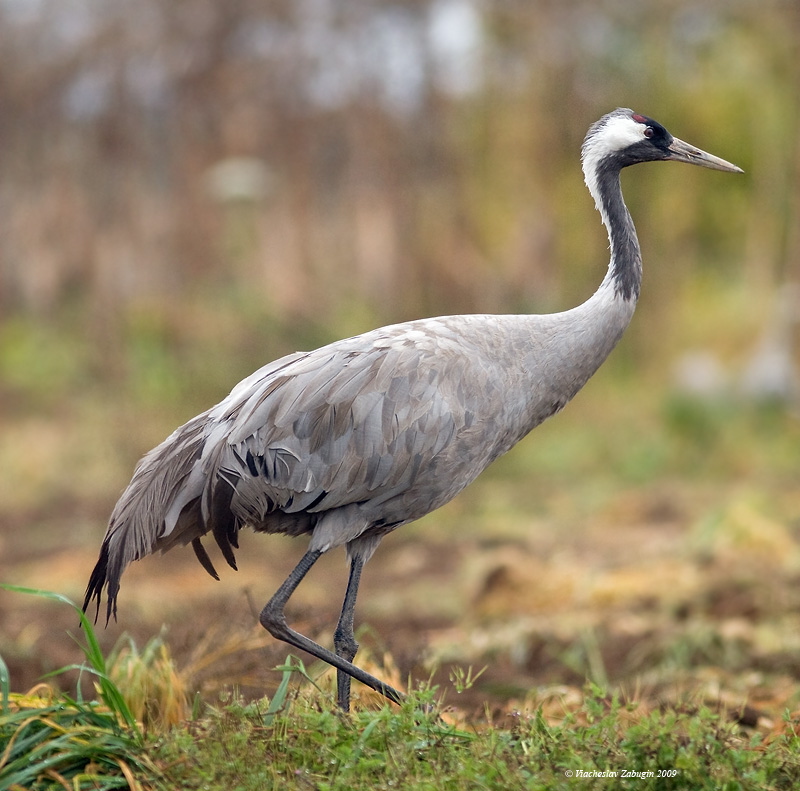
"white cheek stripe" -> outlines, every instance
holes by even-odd
[[[609,119],[602,131],[602,140],[605,153],[621,150],[645,139],[644,134],[646,126],[629,118],[617,117]]]
[[[628,117],[612,117],[605,123],[600,131],[591,139],[583,151],[583,167],[586,184],[595,200],[597,208],[602,212],[595,176],[598,162],[604,157],[624,149],[646,139],[644,133],[646,126]]]

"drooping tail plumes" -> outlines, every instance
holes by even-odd
[[[212,576],[217,576],[209,558],[199,541],[199,537],[214,528],[214,519],[203,519],[200,503],[207,478],[203,471],[202,455],[207,431],[206,416],[201,415],[181,427],[162,443],[144,456],[137,466],[131,481],[113,510],[98,560],[90,577],[83,605],[84,612],[96,599],[97,618],[104,589],[108,598],[106,619],[116,618],[116,603],[122,573],[130,563],[156,551],[165,550],[176,544],[192,544],[201,563]]]

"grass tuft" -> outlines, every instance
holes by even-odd
[[[11,693],[6,665],[0,658],[0,686],[2,690],[2,710],[0,714],[0,788],[16,791],[61,788],[75,791],[126,788],[137,791],[154,786],[144,785],[136,777],[156,778],[160,773],[146,753],[142,734],[124,696],[107,672],[107,664],[91,624],[80,609],[66,597],[52,592],[2,584],[6,590],[57,600],[73,607],[80,617],[86,643],[78,642],[89,664],[68,666],[49,675],[54,675],[70,669],[91,673],[102,701],[84,701],[79,692],[75,699],[64,693],[57,693],[49,684],[40,684],[26,694]]]
[[[159,772],[144,752],[142,743],[136,735],[121,726],[114,713],[95,702],[84,703],[58,693],[44,683],[25,694],[11,693],[8,706],[0,716],[0,789],[38,789],[63,787],[74,790],[127,788],[136,791],[145,788],[135,775],[155,777]]]
[[[76,670],[89,673],[96,679],[101,698],[112,714],[133,731],[137,738],[141,738],[137,722],[118,687],[108,675],[106,660],[98,641],[93,626],[80,607],[64,595],[49,591],[5,584],[0,584],[1,588],[14,592],[37,596],[61,602],[73,608],[79,618],[85,642],[73,637],[83,652],[88,664],[72,665],[64,667],[52,672],[48,676],[58,675],[68,670]],[[77,699],[80,701],[80,692]]]
[[[113,684],[121,690],[126,704],[135,720],[142,723],[147,731],[161,732],[188,719],[190,715],[190,707],[183,676],[177,672],[167,646],[161,636],[152,638],[140,652],[130,635],[123,635],[107,659],[108,675]]]

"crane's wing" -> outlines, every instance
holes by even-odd
[[[454,333],[439,335],[397,325],[306,353],[296,353],[268,365],[243,381],[221,403],[185,424],[141,460],[131,482],[115,507],[87,596],[87,603],[107,585],[110,614],[126,564],[153,551],[191,542],[202,565],[217,576],[199,538],[211,531],[227,562],[233,566],[238,530],[247,523],[258,530],[296,534],[312,532],[322,517],[337,509],[358,509],[359,519],[334,542],[343,544],[371,525],[393,526],[416,518],[449,500],[495,457],[487,443],[495,442],[493,405],[502,401],[501,385],[495,381],[491,365],[467,351]]]
[[[425,492],[425,504],[410,501],[418,480],[475,416],[476,406],[461,387],[465,359],[462,349],[443,350],[441,339],[428,338],[426,344],[387,336],[353,349],[342,343],[313,353],[263,381],[243,398],[219,407],[217,432],[222,440],[208,443],[206,480],[216,479],[214,487],[205,487],[201,510],[206,514],[214,512],[217,498],[223,497],[238,523],[249,523],[257,529],[295,533],[311,531],[321,513],[360,503],[366,521],[399,524],[436,507]],[[487,377],[481,388],[481,402],[491,397],[493,386]],[[388,504],[402,495],[403,503]]]

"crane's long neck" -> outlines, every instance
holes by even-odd
[[[611,257],[607,273],[597,291],[582,304],[568,311],[538,318],[533,317],[531,323],[535,334],[545,327],[545,342],[540,334],[528,350],[527,369],[540,375],[543,370],[548,371],[547,381],[532,384],[532,391],[547,394],[541,411],[534,410],[533,424],[568,402],[597,370],[617,344],[631,320],[639,294],[642,274],[641,255],[634,225],[622,197],[619,175],[620,167],[612,160],[601,160],[597,163],[586,157],[584,163],[587,184],[609,233]]]
[[[613,289],[614,297],[628,303],[631,311],[639,295],[642,276],[642,264],[640,247],[634,225],[623,199],[620,182],[620,168],[613,158],[608,157],[597,161],[589,157],[584,160],[585,180],[608,231],[611,254],[608,272],[599,290]]]

